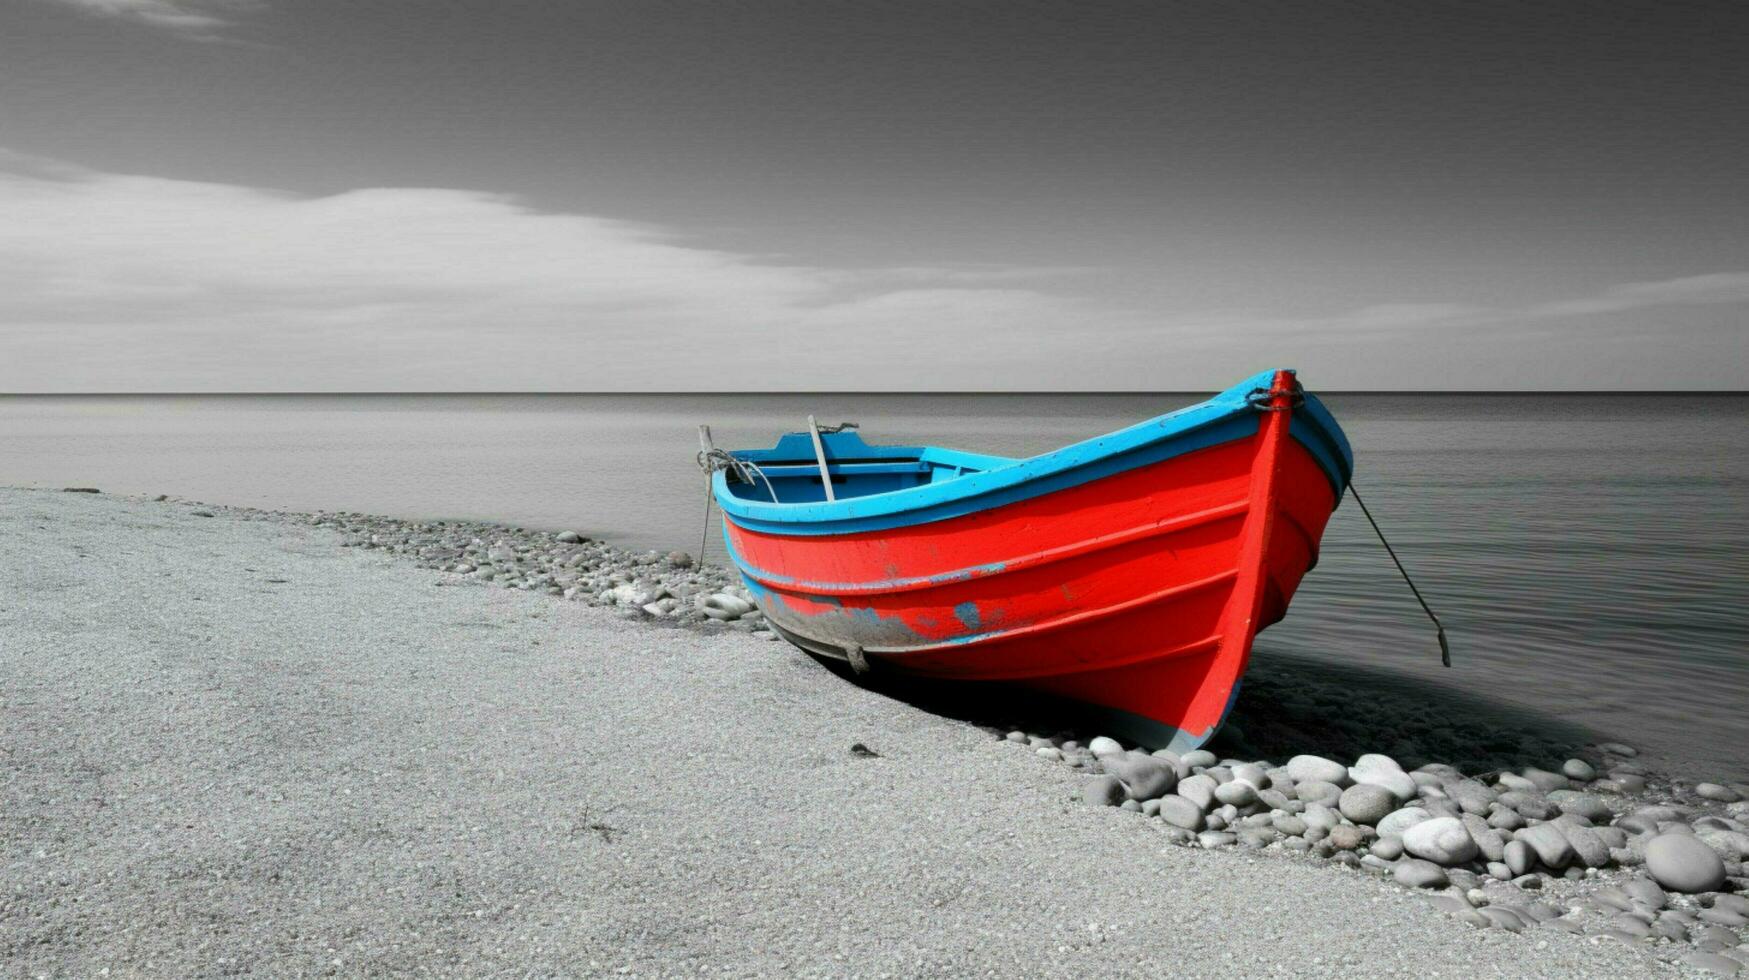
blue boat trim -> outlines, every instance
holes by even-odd
[[[713,493],[726,515],[746,529],[786,535],[835,535],[889,529],[938,521],[1047,494],[1195,451],[1255,435],[1262,416],[1249,399],[1254,391],[1271,387],[1275,372],[1266,370],[1207,400],[1124,429],[1021,461],[930,447],[869,446],[854,431],[823,436],[828,458],[845,463],[909,458],[973,470],[950,480],[830,502],[775,503],[741,497],[731,492],[723,470],[713,475]],[[1310,452],[1329,478],[1338,499],[1344,494],[1353,469],[1352,450],[1336,421],[1315,397],[1308,394],[1291,419],[1290,435]],[[751,462],[791,462],[813,458],[811,439],[805,434],[788,434],[771,450],[736,451],[733,455]]]

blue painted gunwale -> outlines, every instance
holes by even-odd
[[[742,497],[730,492],[725,471],[713,474],[713,494],[724,513],[745,529],[783,535],[832,535],[891,529],[942,520],[1054,492],[1204,448],[1255,435],[1262,413],[1248,400],[1257,389],[1269,390],[1276,371],[1259,373],[1205,401],[1120,430],[1026,459],[1016,460],[934,447],[868,446],[854,431],[822,436],[828,462],[909,458],[975,470],[950,480],[830,502],[775,503]],[[1290,435],[1309,450],[1325,472],[1340,501],[1352,476],[1353,453],[1338,423],[1314,396],[1307,394],[1291,420]],[[733,455],[754,464],[813,460],[812,444],[806,433],[785,435],[774,449],[733,451]]]

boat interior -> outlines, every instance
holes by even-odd
[[[898,491],[929,484],[942,483],[1012,463],[1009,459],[935,447],[869,446],[855,431],[822,433],[821,440],[832,487],[832,499],[840,500]],[[734,457],[755,467],[750,483],[732,474],[727,486],[733,495],[751,501],[784,503],[819,503],[828,499],[819,461],[809,432],[785,434],[773,449],[736,451]]]

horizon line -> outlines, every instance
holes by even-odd
[[[1124,396],[1157,395],[1190,396],[1219,394],[1219,390],[1111,389],[929,389],[887,390],[800,389],[794,390],[299,390],[284,391],[92,391],[0,392],[2,398],[56,397],[450,397],[559,396],[821,396],[844,397],[890,396],[1065,395]],[[1562,396],[1667,396],[1671,395],[1726,396],[1749,394],[1749,389],[1697,389],[1675,388],[1643,389],[1599,389],[1319,389],[1313,393],[1328,396],[1371,395],[1417,396],[1423,395],[1510,396],[1537,395]]]

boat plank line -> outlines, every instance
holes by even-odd
[[[734,550],[729,554],[741,571],[766,587],[789,592],[817,595],[883,595],[930,588],[1032,568],[1106,550],[1149,538],[1173,534],[1245,515],[1250,501],[1241,500],[1183,516],[1093,537],[1067,545],[1035,552],[1012,559],[958,569],[938,574],[865,583],[831,583],[800,581],[752,567]]]

